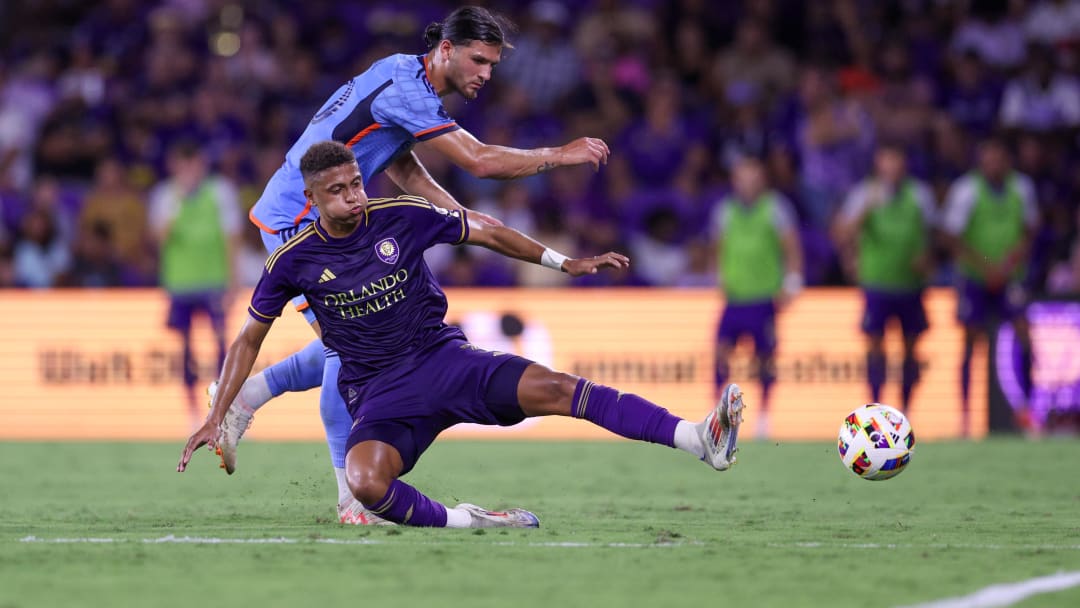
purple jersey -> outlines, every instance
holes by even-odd
[[[443,210],[418,197],[405,196],[370,200],[363,220],[354,233],[344,238],[332,238],[316,220],[271,255],[253,295],[249,312],[254,319],[267,323],[277,317],[292,296],[304,295],[322,328],[325,345],[340,354],[342,363],[339,385],[362,384],[384,370],[451,339],[466,339],[460,330],[443,322],[448,302],[424,260],[424,250],[437,243],[460,244],[467,240],[469,232],[465,212]]]

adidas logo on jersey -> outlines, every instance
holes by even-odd
[[[335,274],[328,268],[324,268],[319,280],[318,283],[321,284],[337,278]]]

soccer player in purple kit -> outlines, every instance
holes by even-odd
[[[425,55],[397,54],[376,61],[368,70],[345,83],[328,99],[287,154],[283,166],[272,176],[249,218],[262,229],[264,243],[271,252],[316,219],[317,212],[303,195],[304,183],[298,168],[301,157],[314,142],[333,140],[350,147],[366,179],[383,171],[406,193],[421,196],[442,209],[457,210],[463,208],[429,175],[412,150],[416,144],[430,147],[475,176],[508,179],[532,175],[557,167],[590,164],[598,167],[607,161],[609,150],[601,139],[580,138],[560,147],[525,150],[482,143],[457,124],[446,112],[440,98],[455,93],[472,100],[490,78],[504,47],[509,48],[502,21],[483,8],[467,6],[456,9],[441,23],[433,23],[424,31],[429,50]],[[322,385],[320,411],[338,487],[338,516],[341,523],[368,523],[368,516],[348,491],[344,467],[344,446],[352,421],[336,389],[339,359],[317,339],[302,350],[252,376],[242,388],[223,425],[219,451],[224,469],[230,474],[235,470],[237,443],[250,424],[255,411],[275,396],[288,391],[302,391]],[[301,297],[296,304],[318,335],[319,324]],[[495,221],[476,212],[472,217]],[[210,387],[211,398],[217,389],[216,383]]]
[[[628,268],[629,258],[613,252],[590,258],[570,259],[508,227],[471,220],[465,210],[447,211],[414,196],[367,200],[359,168],[351,151],[336,141],[312,145],[300,161],[307,196],[320,211],[319,218],[271,255],[251,301],[250,317],[229,349],[221,382],[205,424],[189,438],[176,470],[183,472],[197,448],[218,441],[220,425],[246,377],[273,322],[289,299],[303,294],[320,323],[327,346],[340,354],[342,364],[338,385],[354,421],[347,443],[346,469],[349,487],[355,497],[376,515],[393,523],[434,527],[539,527],[538,517],[520,508],[496,513],[467,503],[447,508],[401,480],[442,430],[461,422],[508,426],[533,416],[559,415],[583,418],[624,437],[667,445],[687,451],[720,471],[732,466],[743,407],[740,389],[732,383],[703,422],[694,425],[639,397],[550,369],[516,355],[482,350],[467,342],[461,330],[444,322],[448,302],[423,259],[424,250],[438,243],[481,245],[504,255],[581,276],[606,268]]]

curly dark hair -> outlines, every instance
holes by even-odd
[[[327,169],[356,162],[354,154],[347,146],[335,141],[323,141],[311,145],[300,160],[300,170],[305,182],[312,176]]]

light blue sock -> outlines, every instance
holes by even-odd
[[[324,347],[320,339],[315,339],[299,351],[263,370],[271,393],[275,397],[287,392],[298,392],[317,387],[322,384],[325,356]],[[336,382],[336,372],[334,377]]]
[[[341,365],[338,353],[332,352],[327,352],[323,372],[323,380],[320,398],[320,411],[325,431],[330,454],[333,465],[336,469],[343,469],[345,465],[345,447],[353,422],[338,388],[338,373]]]

